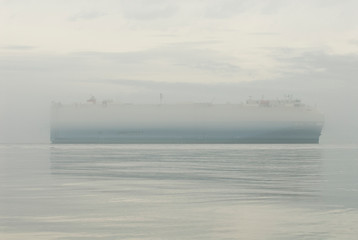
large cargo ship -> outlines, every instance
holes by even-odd
[[[51,143],[97,143],[101,144],[114,143],[219,143],[318,143],[323,125],[323,115],[316,109],[303,104],[298,100],[287,99],[281,100],[248,100],[242,104],[213,104],[209,103],[183,104],[116,104],[105,102],[98,105],[93,97],[90,103],[83,104],[63,105],[55,102],[52,107],[51,126]]]

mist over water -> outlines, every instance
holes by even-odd
[[[358,60],[357,1],[296,1],[229,0],[153,1],[133,0],[69,1],[45,0],[27,1],[4,0],[0,5],[0,240],[19,240],[148,239],[152,240],[233,239],[348,239],[356,240],[358,235],[358,110]],[[196,108],[188,112],[158,111],[142,111],[127,118],[112,111],[103,112],[102,104],[162,105],[196,103],[228,106],[245,103],[248,99],[277,100],[288,97],[301,100],[324,115],[323,129],[317,145],[268,145],[192,144],[172,145],[164,136],[170,133],[175,141],[189,135],[202,138],[219,137],[217,131],[203,134],[203,129],[229,127],[221,137],[239,136],[232,129],[243,116],[226,117],[239,112],[229,108],[206,117],[199,116]],[[158,145],[119,144],[115,145],[50,145],[59,130],[71,137],[83,134],[84,138],[100,135],[115,139],[122,135],[124,144],[134,135],[153,136],[158,130],[146,134],[136,129],[145,125],[150,129],[163,126]],[[51,129],[51,103],[89,106],[93,95],[97,100],[97,110],[73,117],[71,110],[57,123],[58,129]],[[277,112],[261,119],[298,119],[304,115],[290,113],[281,115]],[[251,134],[272,124],[261,126],[249,123],[242,128]],[[299,134],[305,135],[321,129],[321,124],[305,132],[298,128]],[[177,127],[173,132],[163,127],[170,122],[174,122]],[[185,123],[186,113],[196,120]],[[117,130],[125,125],[128,130]],[[145,142],[154,143],[150,137]],[[209,120],[206,128],[203,120]],[[317,121],[322,123],[322,114]]]
[[[352,145],[340,146],[304,145],[0,145],[0,192],[0,237],[6,239],[58,239],[251,239],[318,239],[354,239],[358,233],[355,227],[358,222],[358,180],[355,173],[356,165],[357,147]]]

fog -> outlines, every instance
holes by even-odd
[[[358,83],[356,79],[358,71],[358,33],[355,26],[358,19],[354,10],[358,7],[357,1],[302,1],[298,3],[290,1],[233,1],[229,0],[183,1],[156,0],[152,1],[129,0],[115,1],[51,1],[38,0],[35,5],[30,1],[0,1],[0,143],[49,143],[49,135],[51,102],[72,103],[85,103],[93,94],[99,101],[110,100],[120,103],[159,103],[161,93],[163,104],[201,102],[217,104],[226,103],[241,103],[251,97],[261,99],[273,99],[282,98],[288,94],[318,108],[325,116],[325,124],[320,143],[358,143],[358,115],[356,105],[358,101]]]

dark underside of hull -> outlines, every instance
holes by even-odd
[[[124,140],[114,139],[103,139],[99,140],[95,139],[56,139],[51,141],[54,144],[315,144],[319,143],[319,139],[207,139],[203,140],[191,139],[157,139],[153,140],[153,139],[149,140],[139,139],[128,139]]]
[[[230,130],[200,131],[192,129],[188,130],[130,130],[123,131],[113,130],[87,130],[69,129],[55,130],[51,132],[51,142],[55,144],[304,144],[319,143],[319,137],[322,129],[316,127],[304,128],[293,128],[269,130],[234,130]]]

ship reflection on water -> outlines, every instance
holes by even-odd
[[[111,193],[113,198],[120,197],[126,197],[134,199],[163,196],[173,198],[172,201],[209,202],[261,201],[298,201],[303,199],[314,200],[317,194],[317,184],[320,180],[321,162],[321,150],[310,145],[247,145],[109,145],[62,145],[51,148],[51,168],[52,174],[72,184],[88,184],[95,193]]]
[[[62,208],[70,216],[74,213],[80,219],[85,220],[89,232],[97,233],[105,229],[109,236],[124,239],[234,239],[240,237],[247,239],[262,239],[271,236],[275,240],[277,236],[295,231],[310,214],[301,210],[319,199],[319,184],[321,180],[321,150],[315,145],[51,145],[51,175],[62,184],[61,190],[63,194]],[[318,222],[322,219],[313,219]],[[303,229],[307,231],[306,225]]]

